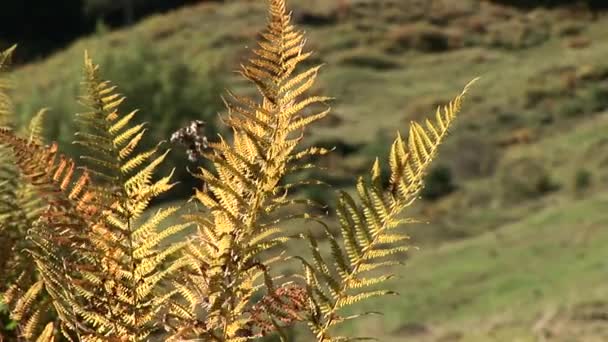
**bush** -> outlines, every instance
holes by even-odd
[[[431,170],[426,178],[426,184],[424,188],[421,193],[422,198],[429,200],[436,200],[451,193],[456,189],[450,168],[443,166],[437,166]]]
[[[603,0],[581,0],[577,1],[569,0],[491,0],[494,2],[514,6],[527,8],[540,7],[570,6],[574,4],[582,4],[587,6],[592,9],[603,9],[608,8],[608,4]]]
[[[182,61],[167,57],[146,44],[140,42],[123,53],[108,55],[100,61],[104,68],[104,77],[120,85],[120,90],[127,98],[124,109],[140,109],[142,120],[152,123],[144,146],[150,146],[159,141],[168,141],[172,133],[194,119],[199,119],[207,122],[206,131],[207,136],[214,136],[217,132],[216,118],[218,113],[224,109],[219,95],[223,90],[223,82],[214,71],[212,62],[197,68]],[[194,185],[192,178],[184,168],[177,168],[176,180],[180,182],[176,194],[187,195]],[[183,150],[170,153],[168,165],[178,165],[177,161],[185,160]],[[164,172],[171,171],[168,167]]]
[[[501,152],[496,144],[492,143],[488,137],[475,132],[468,132],[454,136],[452,141],[445,147],[447,156],[444,160],[445,165],[450,168],[452,176],[459,181],[482,178],[490,176],[494,173],[499,160],[501,157]],[[502,127],[509,127],[505,123]]]
[[[536,24],[531,23],[516,19],[514,19],[507,21],[498,23],[490,27],[487,39],[487,44],[493,47],[508,49],[519,49],[528,48],[540,45],[550,38],[550,31],[548,25]]]
[[[16,57],[16,61],[28,60],[45,55],[57,48],[62,46],[85,32],[85,24],[82,15],[82,0],[47,1],[43,0],[23,0],[19,1],[2,1],[0,8],[0,22],[2,26],[0,33],[0,51],[15,43],[19,43],[19,50]]]
[[[501,200],[508,203],[512,203],[532,199],[536,199],[559,189],[559,185],[555,182],[549,173],[542,160],[536,158],[522,157],[517,159],[507,161],[500,166],[498,178],[500,183],[499,187],[500,191]]]
[[[7,306],[3,303],[0,298],[0,340],[4,337],[8,339],[17,339],[15,332],[16,322],[11,320],[9,317],[9,310]]]
[[[576,192],[581,192],[587,189],[588,189],[591,184],[592,180],[592,175],[590,171],[585,169],[579,169],[576,173],[575,177],[574,186]]]
[[[83,0],[82,11],[85,16],[93,21],[99,19],[110,22],[114,25],[119,25],[130,24],[135,20],[152,13],[165,11],[192,3],[194,3],[198,0],[123,0],[119,1],[113,0]]]

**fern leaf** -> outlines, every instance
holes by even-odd
[[[85,319],[90,325],[88,336],[107,339],[108,337],[138,341],[146,340],[160,318],[160,311],[174,305],[172,297],[176,293],[164,289],[162,284],[169,283],[188,262],[180,255],[186,243],[177,243],[161,250],[166,241],[187,229],[191,224],[175,224],[160,231],[161,226],[177,212],[177,208],[168,208],[159,210],[147,220],[142,222],[141,217],[151,201],[172,188],[171,175],[154,181],[154,174],[169,152],[159,153],[160,144],[143,152],[138,152],[138,147],[146,131],[143,124],[130,124],[138,111],[132,111],[123,116],[119,109],[125,98],[117,92],[117,87],[101,79],[99,68],[85,52],[84,65],[85,91],[80,101],[88,110],[76,116],[83,129],[77,134],[75,142],[87,149],[83,159],[89,162],[100,185],[95,189],[100,199],[103,210],[94,225],[96,262],[91,269],[83,273],[82,277],[92,283],[87,286],[93,290],[77,314]],[[101,286],[94,286],[102,279]],[[166,298],[160,302],[154,298]],[[100,307],[98,300],[104,303]]]
[[[32,118],[29,124],[27,134],[29,142],[32,142],[38,144],[43,144],[43,132],[44,118],[49,109],[43,108],[36,113]]]
[[[329,238],[334,263],[339,277],[335,277],[330,271],[318,250],[317,244],[313,237],[308,236],[315,267],[311,267],[308,262],[303,261],[311,303],[308,319],[309,327],[319,342],[340,340],[344,338],[332,336],[331,328],[344,321],[338,313],[344,308],[374,297],[394,294],[391,290],[375,289],[381,284],[392,278],[391,274],[377,273],[385,268],[400,263],[388,258],[408,250],[409,236],[392,231],[398,224],[411,222],[411,220],[398,218],[399,214],[410,205],[422,187],[423,176],[434,158],[460,108],[463,97],[471,84],[468,84],[459,96],[438,114],[435,123],[426,122],[426,128],[416,123],[411,124],[407,144],[399,134],[391,148],[388,162],[391,172],[388,189],[384,189],[381,179],[382,172],[378,160],[375,161],[370,173],[370,181],[359,178],[356,186],[359,205],[348,193],[340,192],[337,210],[344,246],[340,246],[330,233]]]
[[[87,262],[91,246],[87,237],[87,222],[92,222],[98,212],[94,203],[95,198],[87,188],[88,178],[86,171],[74,182],[74,162],[58,154],[56,145],[43,147],[28,139],[19,138],[10,130],[0,128],[0,142],[13,149],[14,161],[21,171],[21,179],[31,185],[38,195],[43,194],[48,207],[28,228],[27,241],[32,242],[27,248],[28,256],[32,258],[40,279],[27,290],[15,291],[16,287],[12,287],[10,296],[16,301],[12,309],[12,316],[23,321],[21,327],[28,336],[33,336],[37,325],[37,310],[33,308],[33,300],[43,289],[53,300],[53,307],[66,326],[75,326],[78,321],[71,308],[78,306],[69,289],[71,271],[83,266],[82,262]],[[70,189],[70,184],[79,184],[80,190],[75,192]],[[69,272],[66,267],[67,263],[73,267]]]
[[[40,334],[36,340],[36,342],[54,342],[54,327],[53,323],[48,323],[45,327],[42,333]]]
[[[303,159],[309,156],[326,154],[328,150],[311,148],[303,151],[297,151],[305,129],[328,114],[329,109],[314,110],[318,107],[325,107],[329,97],[307,95],[315,82],[320,66],[297,72],[298,66],[311,55],[304,50],[304,35],[293,26],[283,0],[270,0],[269,5],[269,17],[266,29],[261,33],[257,48],[253,49],[253,56],[241,68],[241,75],[258,89],[259,99],[236,95],[231,92],[225,101],[228,113],[221,119],[233,133],[233,139],[220,138],[218,142],[210,143],[211,152],[204,155],[214,165],[208,169],[201,169],[197,176],[205,183],[205,190],[197,190],[195,198],[210,212],[208,219],[197,219],[200,235],[189,250],[199,250],[192,255],[193,268],[201,271],[190,280],[191,293],[207,293],[209,304],[200,310],[218,320],[212,320],[204,334],[219,334],[221,340],[231,341],[238,338],[234,323],[242,324],[252,297],[258,287],[252,284],[263,274],[259,266],[268,267],[269,263],[261,260],[260,255],[266,253],[271,255],[287,241],[282,223],[284,218],[277,211],[298,202],[283,197],[292,184],[281,184],[287,175],[300,167]],[[269,223],[275,220],[277,215],[281,218],[269,228]],[[202,278],[209,280],[204,285],[197,281]]]

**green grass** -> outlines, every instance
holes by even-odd
[[[376,321],[375,333],[381,331],[384,341],[402,341],[401,337],[390,334],[409,323],[422,323],[437,331],[459,331],[465,335],[464,341],[484,340],[483,330],[495,320],[516,326],[514,337],[531,337],[529,329],[547,307],[565,307],[570,304],[602,298],[608,290],[605,281],[608,253],[605,247],[608,242],[608,231],[602,228],[608,223],[608,196],[603,194],[576,202],[562,202],[493,232],[460,242],[449,243],[439,248],[419,251],[414,253],[407,266],[399,271],[400,279],[393,282],[394,289],[400,292],[401,296],[367,303],[363,309],[376,310],[381,307],[385,317]],[[354,332],[369,335],[372,328],[370,322],[350,327]],[[471,330],[474,325],[480,328]]]

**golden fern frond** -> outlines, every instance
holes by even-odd
[[[204,292],[208,301],[203,310],[207,315],[207,333],[219,335],[222,341],[237,341],[249,333],[240,330],[254,289],[253,284],[263,275],[268,263],[258,259],[261,253],[282,245],[285,239],[285,229],[276,229],[281,222],[271,224],[273,214],[280,208],[293,203],[287,195],[291,185],[280,184],[287,174],[294,171],[305,157],[317,154],[325,154],[327,150],[315,148],[297,152],[297,148],[302,139],[304,129],[314,122],[326,116],[329,111],[324,103],[331,98],[305,95],[314,85],[320,65],[296,74],[298,65],[309,58],[312,53],[304,51],[304,35],[292,25],[283,0],[270,0],[268,23],[249,61],[241,67],[241,75],[256,86],[261,100],[231,93],[225,101],[228,112],[222,121],[234,132],[231,142],[224,139],[210,143],[210,151],[204,155],[214,164],[209,170],[201,168],[198,176],[205,185],[205,189],[197,191],[195,197],[211,214],[195,220],[199,227],[199,236],[191,250],[192,265],[200,271],[193,279],[189,297],[193,299]],[[208,279],[204,284],[197,281],[201,278]],[[315,111],[320,103],[325,109]]]
[[[409,236],[395,231],[401,224],[413,222],[413,220],[399,218],[400,213],[412,203],[421,190],[425,173],[436,154],[460,108],[464,96],[472,82],[464,88],[462,93],[442,109],[438,109],[435,122],[426,121],[426,128],[414,122],[410,126],[409,137],[406,143],[399,134],[392,145],[389,161],[391,176],[388,190],[382,185],[380,162],[376,160],[370,172],[370,181],[360,177],[356,186],[358,201],[346,192],[340,192],[337,208],[343,247],[327,228],[326,233],[331,249],[331,259],[327,260],[322,256],[315,239],[309,233],[308,238],[312,253],[312,262],[301,259],[304,266],[310,300],[309,327],[319,342],[339,341],[346,338],[332,336],[331,328],[346,320],[357,318],[362,315],[342,317],[339,312],[344,308],[364,300],[395,293],[378,286],[394,276],[381,271],[386,267],[399,263],[393,257],[408,250]]]
[[[13,53],[17,46],[15,45],[14,45],[3,51],[0,51],[0,71],[4,71],[4,67],[5,69],[10,63],[12,56]]]
[[[41,196],[35,192],[33,187],[25,181],[14,164],[14,157],[10,147],[0,142],[0,246],[0,301],[7,304],[12,317],[23,322],[18,327],[19,334],[29,340],[38,332],[41,325],[49,317],[42,310],[45,306],[45,302],[39,298],[35,299],[35,304],[31,301],[23,301],[28,292],[37,287],[37,274],[34,263],[27,250],[32,247],[31,241],[28,237],[29,231],[42,212],[43,204]],[[11,87],[10,83],[0,77],[0,126],[6,129],[13,126],[13,117],[12,104],[7,92]],[[6,70],[15,47],[0,54],[0,74]],[[32,137],[41,135],[40,128]],[[37,138],[36,142],[41,142],[41,138]],[[35,123],[36,119],[31,120]]]
[[[45,327],[42,333],[40,334],[36,340],[36,342],[53,342],[55,341],[54,334],[54,327],[53,323],[48,323]]]
[[[18,171],[14,166],[12,152],[5,146],[0,146],[0,240],[5,247],[0,254],[0,275],[1,283],[6,284],[12,273],[5,269],[5,264],[23,264],[23,262],[8,262],[12,258],[17,258],[21,256],[26,233],[40,213],[41,207],[41,197],[34,194],[33,189],[26,182],[22,182]],[[2,80],[0,80],[0,105],[7,110],[0,114],[0,126],[7,128],[11,127],[13,121],[9,96],[2,89]],[[42,144],[42,118],[46,110],[41,110],[32,119],[30,123],[30,131],[26,133],[31,141]],[[0,72],[10,58],[13,48],[2,54],[0,58]],[[0,286],[0,291],[5,290],[5,286]]]
[[[17,169],[13,164],[12,152],[3,146],[0,150],[0,160],[4,164],[0,168],[0,242],[3,247],[0,251],[0,285],[0,293],[8,289],[20,274],[28,274],[28,280],[21,278],[19,286],[28,287],[34,278],[33,264],[30,257],[24,252],[28,246],[27,232],[32,227],[34,222],[40,217],[44,204],[42,199],[31,185],[23,181]],[[30,126],[37,129],[28,133],[30,141],[41,143],[41,125],[37,122],[42,114],[37,114],[32,120]]]
[[[28,230],[27,238],[30,242],[27,247],[27,252],[34,262],[40,280],[28,288],[23,276],[31,278],[32,274],[26,274],[15,281],[4,296],[8,303],[13,315],[20,320],[20,328],[26,336],[34,336],[40,321],[40,313],[33,305],[34,294],[40,293],[43,284],[44,290],[53,301],[53,308],[63,323],[73,329],[79,324],[79,319],[74,311],[80,305],[74,297],[71,287],[73,276],[79,269],[86,268],[91,259],[87,227],[89,222],[94,222],[98,212],[94,194],[87,189],[89,178],[85,170],[79,177],[74,178],[75,165],[73,161],[57,153],[57,145],[45,147],[16,136],[12,131],[0,128],[0,143],[10,147],[14,155],[14,160],[19,169],[23,180],[32,185],[40,197],[44,197],[48,207]],[[36,306],[44,305],[37,301]]]
[[[186,266],[186,259],[179,257],[179,252],[187,243],[176,243],[162,250],[161,245],[187,228],[190,224],[177,224],[160,230],[160,226],[175,214],[178,208],[163,208],[146,220],[142,220],[142,215],[151,201],[172,188],[171,175],[153,181],[154,173],[169,152],[158,153],[159,145],[138,154],[137,148],[145,132],[143,125],[132,125],[131,120],[137,111],[125,115],[119,114],[119,106],[125,100],[110,82],[101,80],[99,68],[85,52],[84,70],[85,78],[85,93],[80,99],[89,111],[77,114],[77,119],[82,125],[83,131],[77,133],[75,142],[87,149],[83,157],[94,171],[94,175],[99,182],[95,190],[102,203],[102,213],[93,228],[95,248],[99,262],[90,270],[83,274],[85,282],[77,287],[86,304],[77,315],[83,316],[99,338],[117,338],[143,342],[155,328],[163,309],[171,306],[171,293],[167,294],[162,283],[168,283],[179,269]],[[104,309],[94,304],[100,301],[104,301]]]
[[[0,244],[7,247],[0,250],[0,293],[5,290],[9,279],[7,269],[7,265],[11,256],[13,247],[19,238],[19,234],[16,230],[13,224],[16,195],[15,191],[18,185],[17,181],[18,177],[16,170],[11,165],[11,152],[0,143]],[[8,128],[12,126],[12,102],[7,92],[11,87],[3,77],[3,75],[8,66],[12,53],[15,47],[13,47],[5,51],[0,52],[0,128]]]

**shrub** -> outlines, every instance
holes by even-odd
[[[426,185],[422,191],[421,194],[424,199],[431,200],[436,200],[453,192],[457,188],[454,182],[452,174],[451,169],[445,166],[437,166],[430,170],[428,175],[425,180]]]
[[[592,175],[590,171],[585,169],[580,169],[576,172],[575,177],[574,184],[574,188],[576,192],[581,192],[589,188],[591,184],[592,180]]]
[[[498,177],[500,184],[500,190],[501,198],[504,202],[511,203],[532,199],[536,199],[559,189],[559,185],[553,180],[547,169],[541,160],[524,157],[512,160],[508,160],[500,165]]]
[[[526,22],[518,19],[512,19],[508,21],[501,22],[491,26],[488,33],[487,42],[488,45],[494,47],[508,49],[522,49],[537,46],[547,41],[550,37],[550,31],[548,25],[544,25],[537,23]]]
[[[547,7],[564,6],[570,6],[574,5],[581,4],[585,5],[592,9],[599,9],[608,8],[608,4],[602,0],[584,0],[580,1],[564,0],[490,0],[494,2],[514,6],[528,8],[539,7],[543,6]]]
[[[343,57],[341,63],[348,66],[352,66],[364,68],[368,68],[380,71],[384,71],[389,70],[396,69],[400,67],[399,63],[389,58],[384,55],[379,53],[361,52],[356,52]]]
[[[470,132],[466,133],[461,131],[458,135],[454,136],[450,143],[445,146],[447,152],[443,162],[450,170],[451,175],[459,182],[464,180],[477,179],[493,175],[501,157],[501,152],[495,143],[487,142],[491,139],[482,135],[478,132]],[[501,127],[508,127],[504,122]]]

